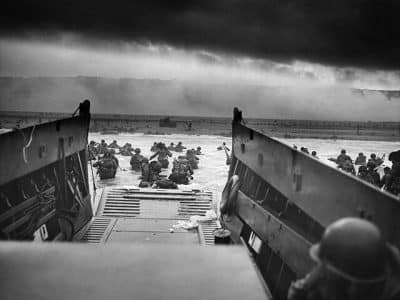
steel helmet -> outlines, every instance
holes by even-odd
[[[310,256],[315,261],[326,265],[328,269],[344,278],[354,282],[377,282],[385,279],[386,269],[388,262],[388,252],[379,229],[373,224],[365,220],[356,218],[343,218],[333,223],[327,227],[319,244],[313,245],[310,250]]]

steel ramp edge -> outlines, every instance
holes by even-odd
[[[208,221],[203,221],[199,222],[198,232],[199,236],[200,242],[203,245],[207,245],[207,246],[215,244],[214,233],[215,230],[219,228],[218,224],[217,224],[216,220],[212,220]]]
[[[75,235],[73,241],[80,242],[95,244],[105,243],[108,237],[111,233],[114,226],[116,222],[116,218],[102,217],[93,217],[91,221],[81,230]]]
[[[212,209],[214,202],[213,192],[200,192],[197,190],[188,191],[157,189],[134,189],[110,187],[106,187],[103,191],[97,212],[97,216],[116,217],[150,218],[187,219],[191,216],[196,215],[204,216],[207,210]]]

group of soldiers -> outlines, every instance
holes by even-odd
[[[118,169],[119,165],[119,161],[114,154],[116,153],[115,148],[113,144],[108,145],[103,139],[99,144],[94,141],[89,142],[88,150],[89,160],[96,160],[96,155],[98,159],[92,166],[97,167],[97,172],[101,179],[107,179],[114,178]]]
[[[194,169],[198,169],[198,164],[199,158],[196,156],[201,154],[201,148],[200,146],[195,149],[188,149],[182,145],[182,142],[178,142],[176,146],[172,141],[168,147],[163,143],[154,142],[154,143],[150,150],[155,154],[150,156],[150,160],[157,157],[158,162],[153,163],[153,166],[149,168],[149,172],[150,176],[145,176],[142,171],[142,186],[147,182],[152,183],[161,188],[176,188],[178,184],[188,184],[190,179],[193,179]],[[168,178],[160,178],[159,174],[163,168],[168,168],[169,164],[169,157],[172,157],[172,152],[183,152],[186,148],[186,154],[174,158],[171,173]]]
[[[332,158],[330,160],[335,162],[339,168],[351,174],[355,175],[359,178],[393,194],[398,195],[400,194],[400,159],[395,151],[389,155],[389,159],[392,163],[392,168],[386,166],[383,170],[384,173],[382,177],[378,172],[377,169],[383,164],[385,156],[379,157],[374,153],[371,154],[369,160],[361,151],[353,162],[351,157],[347,154],[345,149],[342,149],[340,154],[336,159]],[[359,166],[357,174],[356,171],[355,166]]]
[[[310,154],[310,153],[308,149],[309,148],[304,147],[300,147],[300,151],[306,153],[306,154]],[[317,155],[317,152],[313,150],[311,153],[311,156],[317,159],[319,159]],[[297,150],[298,149],[296,145],[293,145],[293,148]]]
[[[98,160],[92,165],[98,168],[97,171],[101,179],[114,178],[116,174],[119,164],[118,160],[114,154],[117,154],[131,157],[130,161],[131,169],[137,172],[141,172],[141,181],[139,185],[142,187],[156,186],[162,188],[177,188],[177,184],[188,184],[193,177],[194,170],[198,168],[199,159],[197,155],[202,155],[200,146],[195,149],[188,149],[179,142],[175,145],[172,142],[168,147],[163,143],[155,141],[150,150],[153,154],[148,158],[142,155],[140,148],[134,149],[130,143],[127,143],[123,146],[119,146],[116,140],[109,144],[102,140],[99,144],[92,140],[89,144],[89,160]],[[169,160],[172,156],[172,152],[182,152],[186,150],[185,155],[181,155],[173,159],[173,165],[171,173],[168,178],[160,174],[162,170],[169,168]]]

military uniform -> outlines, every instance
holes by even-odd
[[[99,154],[103,154],[107,152],[107,147],[108,147],[107,143],[103,140],[102,140],[99,146]]]
[[[348,160],[346,161],[341,165],[338,166],[340,167],[346,172],[350,173],[354,175],[356,175],[356,172],[354,166],[351,161]]]
[[[117,141],[115,140],[107,147],[115,149],[119,149],[120,147],[117,143]]]
[[[105,179],[114,178],[116,174],[117,168],[118,166],[116,162],[110,155],[107,156],[100,159],[100,160],[93,164],[94,167],[98,167],[98,173],[100,177],[100,179]]]
[[[183,146],[181,142],[180,142],[176,145],[175,150],[177,152],[183,152],[184,148],[185,149],[187,148]]]
[[[130,162],[131,168],[135,171],[139,171],[141,170],[141,166],[143,159],[144,161],[144,156],[143,156],[139,153],[141,152],[139,148],[136,148],[135,150],[135,154],[131,157]]]
[[[141,163],[144,157],[140,154],[138,153],[136,153],[131,157],[130,164],[133,170],[138,171],[142,170],[141,169]]]
[[[172,172],[168,178],[178,184],[188,184],[192,174],[193,174],[193,170],[192,170],[188,160],[185,158],[181,157],[180,156],[178,160],[174,159]]]
[[[399,274],[400,264],[400,256],[397,249],[392,246],[387,246],[378,228],[373,224],[365,220],[354,218],[345,218],[332,223],[324,232],[321,242],[312,246],[310,250],[310,256],[318,265],[304,278],[293,282],[288,291],[288,300],[400,300]]]
[[[357,177],[372,184],[376,184],[375,183],[374,179],[368,171],[367,167],[365,166],[360,166]]]
[[[198,169],[198,161],[199,159],[195,154],[193,150],[187,150],[186,156],[190,166],[191,166],[192,169]]]
[[[366,165],[366,156],[362,154],[364,153],[359,153],[359,154],[356,159],[355,161],[355,165]]]
[[[96,159],[96,155],[98,151],[96,145],[97,144],[93,141],[92,140],[88,146],[88,159],[90,160],[94,160]]]
[[[159,146],[158,147],[158,151],[150,157],[150,160],[157,156],[158,156],[158,160],[160,163],[162,168],[168,168],[169,163],[168,159],[168,155],[170,158],[172,155],[172,153],[164,146],[166,145],[161,145]]]
[[[345,154],[346,153],[342,153],[337,157],[336,162],[338,165],[339,166],[343,166],[345,162],[349,160],[351,163],[352,161],[351,157]]]

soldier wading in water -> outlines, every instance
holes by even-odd
[[[157,156],[158,156],[158,160],[161,164],[161,167],[164,168],[168,168],[169,163],[168,158],[172,156],[172,153],[169,151],[164,143],[158,143],[156,148],[157,150],[157,152],[151,156],[149,160],[151,160]]]

